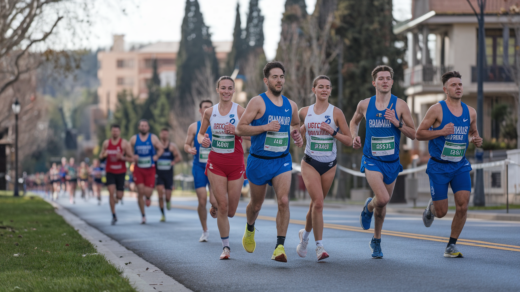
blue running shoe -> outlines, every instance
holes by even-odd
[[[379,259],[383,258],[383,254],[381,248],[381,239],[377,239],[373,238],[372,239],[370,243],[370,246],[372,250],[373,251],[372,256],[374,259]]]
[[[360,216],[360,222],[362,229],[366,230],[370,229],[372,216],[373,216],[373,212],[369,212],[368,209],[367,205],[372,201],[372,198],[371,197],[366,200],[366,201]]]

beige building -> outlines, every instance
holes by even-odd
[[[99,101],[99,105],[102,111],[107,115],[107,110],[114,111],[117,105],[117,94],[124,90],[131,91],[133,95],[141,99],[147,99],[147,82],[152,76],[152,67],[153,59],[157,59],[158,65],[158,70],[162,86],[175,86],[176,76],[176,62],[179,46],[179,42],[159,42],[138,48],[129,50],[125,48],[124,35],[114,35],[112,48],[108,51],[100,52],[98,56],[99,65],[98,76],[100,83],[98,90]],[[214,42],[217,58],[221,68],[224,67],[228,54],[231,50],[232,42]]]

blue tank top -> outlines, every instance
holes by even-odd
[[[147,138],[145,141],[141,141],[139,134],[136,135],[136,142],[134,148],[134,152],[138,157],[138,161],[137,166],[140,168],[148,168],[153,167],[155,163],[154,164],[153,156],[156,154],[155,149],[152,143],[152,135],[153,134],[149,133]]]
[[[280,128],[278,132],[264,132],[255,136],[251,136],[251,142],[250,153],[256,155],[266,157],[277,157],[289,154],[290,132],[290,128],[292,117],[292,107],[287,97],[283,96],[283,104],[281,107],[277,106],[269,99],[265,93],[260,94],[265,104],[266,109],[264,115],[260,118],[251,122],[251,126],[260,126],[268,124],[273,121],[278,121],[280,124]]]
[[[194,142],[194,146],[197,150],[197,155],[194,155],[194,158],[193,163],[203,167],[205,168],[206,164],[205,162],[203,163],[201,163],[199,159],[200,153],[200,148],[201,146],[199,142],[198,141],[197,137],[199,133],[201,125],[201,121],[197,121],[197,130],[195,136]],[[211,127],[209,126],[206,132],[209,136],[210,140],[212,140],[212,134]],[[212,148],[207,148],[210,149]]]
[[[454,123],[454,134],[438,137],[429,141],[428,148],[429,148],[429,152],[434,161],[442,163],[442,169],[438,169],[439,171],[444,172],[466,166],[471,167],[465,156],[469,142],[468,135],[471,121],[468,107],[465,103],[461,103],[463,111],[461,116],[458,117],[453,115],[449,109],[445,101],[444,100],[439,102],[442,108],[443,116],[441,124],[436,128],[431,127],[430,130],[440,130],[450,123]],[[432,172],[433,168],[428,171]]]
[[[366,132],[365,143],[363,149],[363,154],[368,158],[385,162],[395,162],[399,160],[399,149],[401,133],[400,130],[384,117],[386,109],[381,111],[377,109],[375,102],[376,102],[376,96],[372,96],[370,100],[366,113]],[[388,108],[395,110],[397,102],[397,97],[392,94]],[[396,112],[396,118],[399,119]]]
[[[158,172],[165,171],[170,172],[168,171],[173,171],[173,165],[171,165],[172,161],[174,160],[174,156],[173,152],[170,151],[170,145],[169,143],[165,149],[164,147],[164,150],[162,154],[158,159],[156,165],[156,169]]]

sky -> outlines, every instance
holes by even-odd
[[[110,8],[98,7],[101,17],[91,29],[87,47],[94,49],[101,47],[108,48],[112,43],[112,34],[124,34],[126,43],[149,43],[159,41],[179,41],[181,37],[181,25],[184,14],[185,0],[134,0],[133,4],[125,4],[126,15],[115,12]],[[249,0],[198,0],[206,23],[210,28],[213,41],[232,41],[236,4],[239,3],[242,17],[242,24],[245,25]],[[264,49],[268,60],[274,58],[280,35],[281,23],[285,0],[260,0],[260,7],[264,16]],[[393,0],[394,6],[394,17],[399,20],[410,18],[411,0]],[[316,0],[306,0],[308,13],[313,13]]]

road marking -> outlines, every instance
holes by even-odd
[[[471,246],[502,250],[520,252],[520,246],[496,243],[467,239],[458,239],[457,244]],[[381,234],[385,235],[406,238],[439,242],[446,243],[450,238],[437,236],[393,231],[383,230]],[[374,230],[364,230],[359,227],[327,223],[324,223],[324,228],[347,231],[366,233],[372,234]],[[171,205],[172,209],[173,208],[197,211],[197,207],[178,205]],[[258,215],[258,220],[276,221],[276,217]],[[291,224],[305,225],[307,223],[303,220],[290,219]],[[246,213],[236,213],[235,216],[246,218]]]

